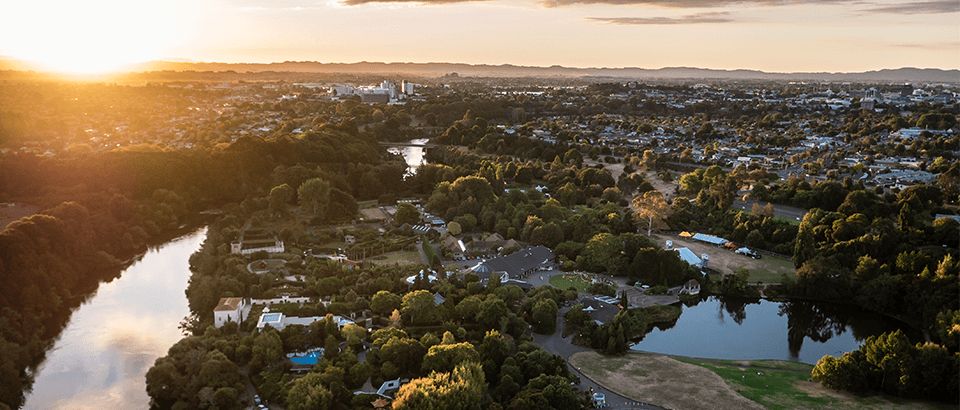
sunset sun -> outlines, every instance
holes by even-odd
[[[41,63],[53,71],[84,73],[106,72],[118,69],[125,63],[140,62],[158,58],[162,47],[170,35],[172,13],[162,5],[140,2],[130,2],[111,0],[100,0],[91,2],[56,1],[52,2],[26,2],[13,5],[13,14],[24,18],[8,20],[1,30],[4,38],[17,40],[9,51],[14,57]]]

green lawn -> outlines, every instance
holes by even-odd
[[[748,282],[753,283],[759,282],[768,283],[781,283],[781,274],[786,273],[792,277],[796,277],[796,269],[792,260],[770,256],[763,256],[761,260],[767,269],[751,269],[749,275]]]
[[[590,282],[582,280],[578,275],[572,274],[564,274],[562,275],[555,275],[550,278],[550,284],[555,287],[561,289],[567,289],[572,286],[577,289],[578,292],[587,292],[587,288],[590,284]]]
[[[794,219],[773,216],[773,220],[782,222],[786,222],[792,225],[794,225],[799,226],[801,222]],[[738,212],[742,212],[748,215],[752,214],[752,211],[748,210],[739,209],[733,208],[730,209]]]
[[[423,264],[419,252],[396,252],[394,253],[390,253],[373,258],[366,259],[378,265],[387,265],[399,262],[409,264]]]
[[[843,398],[831,397],[817,394],[812,396],[808,391],[798,388],[801,384],[810,382],[810,372],[814,366],[808,364],[775,360],[741,361],[717,360],[709,362],[692,359],[674,357],[679,361],[703,367],[708,369],[725,379],[728,384],[736,387],[741,395],[770,409],[820,408],[829,409],[837,408],[852,409],[861,409],[892,408],[929,409],[950,408],[950,406],[940,403],[913,401],[900,399],[886,395],[870,396],[859,396],[849,395]],[[762,367],[762,369],[740,367],[742,366]]]

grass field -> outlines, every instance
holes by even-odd
[[[396,252],[394,253],[390,253],[383,255],[385,259],[373,258],[369,258],[365,260],[378,265],[390,265],[397,263],[401,265],[422,264],[419,252]]]
[[[796,270],[792,259],[787,259],[769,256],[764,256],[761,260],[763,263],[760,268],[750,269],[748,282],[753,283],[757,282],[770,283],[777,283],[781,282],[781,274],[786,273],[794,278],[796,275]]]
[[[933,410],[957,408],[946,404],[904,400],[885,395],[871,396],[858,396],[825,388],[818,383],[810,381],[811,365],[784,361],[740,361],[678,358],[649,354],[629,354],[625,356],[604,356],[591,351],[571,355],[570,362],[584,374],[604,387],[630,399],[671,408],[701,409],[915,409]]]
[[[773,216],[773,220],[781,222],[786,222],[791,225],[799,226],[802,221],[797,221],[799,220]],[[748,215],[752,214],[753,211],[740,209],[730,208],[735,211],[744,213]]]
[[[580,279],[579,275],[571,274],[564,274],[562,275],[555,275],[550,278],[550,284],[555,287],[561,289],[567,289],[572,286],[578,290],[578,292],[586,292],[587,287],[590,285],[590,282]]]

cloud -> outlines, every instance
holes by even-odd
[[[933,0],[929,1],[910,2],[884,5],[880,5],[864,10],[869,13],[896,14],[936,14],[955,13],[960,12],[960,3],[956,0]]]
[[[563,6],[587,4],[616,5],[645,5],[674,8],[707,8],[737,5],[772,6],[795,5],[811,4],[816,5],[823,5],[847,3],[855,3],[860,0],[542,0],[538,3],[542,6],[550,8]]]
[[[889,47],[935,50],[955,51],[960,49],[960,41],[956,41],[952,42],[942,42],[920,43],[906,43],[890,44]]]
[[[727,17],[731,14],[727,12],[709,12],[707,13],[700,13],[683,16],[677,18],[665,17],[650,17],[646,18],[632,17],[588,17],[584,20],[607,24],[618,25],[666,25],[689,24],[718,23],[726,23],[735,21],[734,19]]]
[[[437,5],[452,4],[472,2],[483,1],[493,1],[491,0],[343,0],[340,4],[348,6],[356,6],[370,3],[403,4],[410,4],[417,3],[427,5]]]

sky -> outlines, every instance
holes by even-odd
[[[263,63],[287,61],[350,62],[440,62],[529,66],[604,67],[750,69],[772,72],[855,72],[903,67],[960,69],[960,0],[487,0],[473,1],[451,0],[85,0],[9,0],[0,5],[0,15],[7,16],[0,28],[0,56],[43,62],[55,70],[85,72],[109,71],[124,63],[154,60]]]

